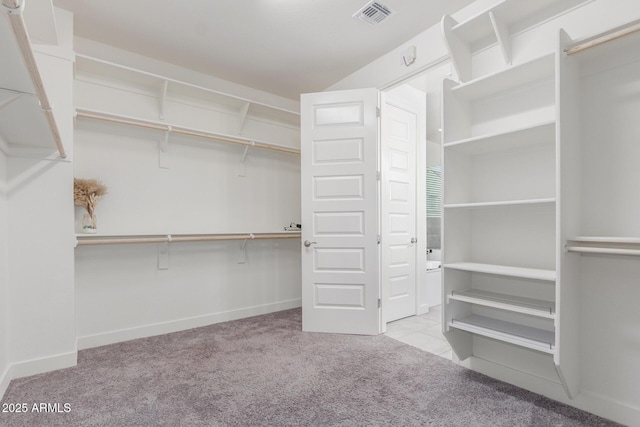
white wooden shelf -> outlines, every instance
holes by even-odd
[[[555,142],[555,120],[520,128],[515,130],[484,135],[451,142],[444,144],[444,148],[448,151],[454,151],[468,155],[479,155],[519,148],[531,145],[550,143]]]
[[[556,271],[552,270],[535,269],[497,265],[469,262],[456,262],[454,263],[447,263],[442,266],[445,268],[473,272],[497,275],[545,281],[556,281]]]
[[[147,120],[121,115],[86,109],[76,109],[76,117],[80,119],[99,120],[117,124],[142,127],[166,132],[186,135],[214,140],[221,142],[233,143],[242,145],[246,147],[252,147],[295,154],[301,154],[299,149],[243,137],[219,133],[211,132],[199,129],[189,128],[164,122]]]
[[[448,204],[443,205],[445,209],[473,209],[497,207],[506,207],[511,206],[513,207],[531,205],[550,205],[555,204],[556,200],[555,198],[544,198],[542,199],[533,199],[513,200],[489,202],[476,202],[470,203]]]
[[[521,64],[456,86],[452,89],[452,93],[460,100],[471,102],[489,96],[494,96],[521,87],[534,85],[538,82],[549,80],[554,78],[555,74],[555,54],[551,53]]]
[[[17,14],[7,16],[6,10],[2,9],[0,19],[0,57],[2,57],[2,71],[0,75],[0,149],[8,155],[33,155],[39,157],[47,157],[57,151],[61,159],[66,157],[55,119],[47,97],[21,15]]]
[[[495,319],[474,314],[460,319],[452,319],[447,326],[457,329],[516,345],[550,354],[555,354],[555,335],[553,332]]]
[[[223,105],[229,107],[238,114],[240,122],[240,130],[247,115],[254,115],[260,118],[298,128],[300,124],[300,112],[267,104],[263,102],[224,93],[219,91],[140,70],[81,54],[76,54],[76,78],[86,78],[91,79],[96,77],[116,84],[119,82],[144,88],[147,92],[157,95],[160,115],[163,116],[165,101],[173,97],[197,99],[209,103]]]
[[[555,303],[551,301],[521,297],[499,293],[471,289],[466,291],[453,291],[448,295],[448,299],[472,304],[495,308],[507,311],[524,314],[549,319],[555,319]]]

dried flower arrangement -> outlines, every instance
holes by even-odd
[[[74,178],[74,204],[78,206],[82,206],[88,213],[90,220],[90,224],[86,225],[83,225],[83,228],[87,228],[95,232],[96,228],[95,208],[101,197],[107,194],[107,187],[97,180],[93,179],[84,179]]]

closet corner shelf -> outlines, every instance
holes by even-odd
[[[451,320],[448,325],[449,327],[465,331],[490,338],[546,353],[551,354],[555,354],[555,335],[553,332],[531,327],[495,319],[473,314],[464,318]]]
[[[532,205],[552,205],[556,203],[556,198],[543,198],[541,199],[532,199],[514,200],[490,202],[477,202],[471,203],[449,204],[444,205],[444,209],[475,209],[497,207],[514,207]]]
[[[442,266],[446,269],[452,269],[464,271],[489,274],[545,281],[556,281],[556,270],[549,270],[525,268],[470,262],[456,262],[454,263],[447,263]]]
[[[555,319],[555,303],[552,301],[548,301],[485,291],[471,289],[464,291],[452,291],[450,295],[447,295],[447,303],[451,300],[463,302],[488,307],[495,308],[516,313],[524,314],[547,319]]]
[[[450,142],[443,144],[444,149],[471,155],[486,154],[514,148],[518,148],[533,145],[555,142],[555,120],[545,122],[508,131],[476,136],[469,138]]]

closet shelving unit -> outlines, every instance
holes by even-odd
[[[463,83],[445,80],[443,90],[444,225],[443,242],[443,288],[444,296],[443,327],[445,335],[460,360],[484,356],[480,347],[499,343],[535,353],[547,372],[552,372],[571,397],[577,392],[571,371],[567,376],[559,364],[559,357],[565,345],[558,328],[562,307],[558,304],[560,288],[557,254],[558,234],[558,126],[556,54],[549,54]]]
[[[462,83],[445,80],[443,90],[444,230],[443,241],[443,331],[460,360],[476,357],[549,379],[553,374],[571,398],[579,392],[580,328],[580,253],[606,255],[600,262],[614,262],[612,255],[640,255],[640,204],[638,179],[634,181],[640,149],[632,137],[638,133],[637,100],[628,98],[628,88],[637,83],[640,72],[640,22],[635,22],[577,42],[561,30],[555,53]],[[634,278],[619,276],[614,267],[604,270],[598,280],[632,282]],[[516,355],[528,360],[519,365]]]
[[[75,101],[77,122],[101,122],[110,127],[101,127],[99,132],[110,132],[111,126],[134,127],[158,133],[160,168],[168,168],[167,155],[169,142],[178,136],[208,140],[217,143],[240,144],[238,176],[245,176],[245,160],[248,154],[265,150],[290,155],[299,155],[299,112],[228,94],[219,91],[81,54],[75,54]],[[286,239],[299,238],[300,232],[281,232],[127,235],[77,235],[77,246],[157,243],[161,249],[170,243],[239,240],[244,248],[247,240],[264,239]]]
[[[441,26],[446,45],[451,55],[453,65],[460,81],[465,82],[474,79],[473,64],[473,55],[483,49],[493,46],[498,45],[505,67],[512,64],[511,39],[513,34],[524,27],[528,27],[545,19],[548,14],[559,13],[582,2],[584,0],[543,0],[523,2],[524,1],[503,0],[486,10],[462,22],[458,22],[449,15],[442,16]]]
[[[103,86],[104,96],[83,97],[80,89],[76,98],[77,118],[103,121],[143,127],[180,134],[297,154],[300,149],[288,145],[292,142],[264,141],[259,136],[266,129],[286,129],[299,134],[299,112],[228,94],[200,86],[77,53],[75,67],[76,85],[93,84],[93,94]],[[204,117],[211,124],[210,128],[204,129],[194,126],[194,122],[201,122]],[[110,104],[115,95],[120,100],[119,111],[113,111]],[[230,115],[235,120],[228,120]]]
[[[60,158],[65,158],[66,154],[52,110],[35,59],[20,7],[13,9],[16,3],[5,0],[1,9],[0,26],[0,55],[3,59],[0,77],[0,149],[8,155],[32,153],[38,156],[46,157],[52,152],[57,151]]]

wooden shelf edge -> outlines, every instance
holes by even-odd
[[[541,199],[530,199],[514,200],[494,202],[476,202],[472,203],[450,204],[442,205],[446,209],[473,209],[484,208],[514,206],[539,205],[547,205],[556,203],[556,198],[543,198]]]
[[[452,269],[464,271],[489,274],[512,277],[545,281],[556,281],[557,276],[556,271],[552,270],[535,269],[479,263],[467,262],[457,262],[453,263],[445,263],[441,266],[446,269]]]

